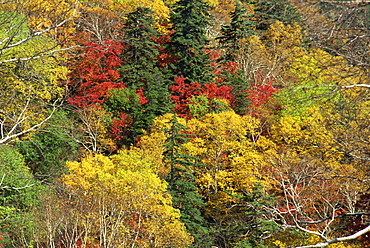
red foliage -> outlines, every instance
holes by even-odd
[[[186,118],[191,118],[189,106],[188,105],[189,101],[193,96],[197,96],[201,95],[206,96],[209,100],[218,99],[225,99],[229,101],[233,98],[232,93],[231,95],[232,88],[226,85],[218,86],[214,82],[201,86],[198,82],[194,82],[188,83],[185,78],[181,77],[176,77],[174,80],[176,84],[169,87],[172,92],[171,98],[176,105],[175,109],[174,109],[177,114],[181,117]]]
[[[136,94],[139,96],[139,100],[141,104],[144,104],[149,102],[149,100],[145,97],[143,89],[145,88],[143,87],[139,88],[141,89],[136,90]]]
[[[219,85],[224,83],[227,74],[236,74],[239,69],[239,67],[237,63],[233,61],[229,61],[225,63],[219,63],[218,60],[219,60],[221,56],[217,50],[213,50],[209,52],[211,62],[210,64],[214,69],[213,68],[213,73],[216,77],[215,82]]]
[[[268,79],[260,81],[248,91],[250,100],[251,100],[251,104],[255,107],[258,107],[267,103],[274,93],[278,92],[279,90],[273,87],[272,80],[273,79],[269,78]]]
[[[189,110],[190,112],[188,105],[187,105],[192,96],[197,95],[201,95],[202,93],[202,86],[197,82],[187,83],[185,78],[183,77],[175,77],[174,80],[176,84],[175,85],[171,85],[169,89],[172,91],[171,98],[176,105],[175,109],[174,109],[177,114],[181,117],[188,117],[189,115]]]
[[[347,219],[343,221],[343,225],[345,225],[350,233],[354,233],[359,231],[365,228],[369,225],[370,220],[370,216],[366,214],[362,215],[359,215],[347,216]],[[366,193],[362,195],[361,195],[359,199],[357,201],[355,206],[359,213],[360,212],[366,213],[370,212],[370,194]],[[366,247],[370,247],[369,243],[370,237],[370,233],[367,233],[357,238],[357,241],[359,241],[363,243],[365,248]]]
[[[204,85],[203,94],[207,95],[208,98],[211,99],[219,98],[224,99],[231,101],[233,97],[232,92],[231,94],[232,88],[230,87],[225,85],[217,86],[215,82],[207,84]]]
[[[85,107],[94,104],[103,102],[109,91],[110,90],[116,88],[124,88],[125,84],[122,82],[117,82],[120,76],[117,70],[120,67],[121,63],[119,56],[122,52],[124,47],[120,42],[110,40],[106,40],[103,45],[92,42],[84,43],[85,47],[80,55],[78,55],[70,67],[72,71],[69,75],[69,81],[66,83],[73,89],[72,93],[69,97],[69,103],[79,107]]]
[[[0,233],[0,236],[5,235],[2,233]],[[5,245],[1,245],[0,243],[0,247],[3,247]],[[1,240],[2,240],[1,236],[0,239]]]
[[[74,96],[69,98],[69,103],[74,105],[78,107],[85,107],[98,103],[103,103],[108,94],[111,89],[120,88],[125,88],[125,86],[122,82],[118,83],[110,82],[101,82],[100,84],[87,86],[85,87],[81,86],[78,90],[77,94]]]
[[[173,64],[175,60],[174,56],[170,54],[166,53],[162,46],[167,43],[170,42],[170,35],[165,35],[167,36],[160,36],[153,38],[153,41],[157,44],[158,44],[159,55],[157,57],[159,66],[164,67],[170,64]]]
[[[119,118],[116,118],[111,125],[110,129],[111,135],[112,138],[116,140],[123,140],[128,137],[125,134],[130,126],[132,125],[132,120],[127,113],[121,113],[120,114]]]

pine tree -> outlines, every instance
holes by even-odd
[[[191,0],[180,0],[174,4],[171,19],[172,24],[173,22],[171,40],[168,44],[167,50],[176,60],[172,67],[175,76],[182,76],[187,79],[188,82],[197,82],[203,85],[212,81],[212,70],[210,66],[210,60],[209,55],[204,50],[208,44],[208,39],[206,35],[206,28],[211,25],[209,21],[209,12],[210,8],[208,4],[202,0],[195,1]]]
[[[229,25],[221,27],[221,34],[223,35],[217,38],[222,48],[226,49],[225,54],[222,59],[228,61],[235,61],[235,58],[242,48],[246,46],[246,39],[251,36],[255,35],[255,31],[256,23],[253,19],[254,14],[246,14],[248,10],[238,1],[236,3],[235,10],[231,14],[231,21]]]
[[[267,30],[269,26],[273,23],[277,21],[281,21],[285,25],[293,24],[301,21],[301,19],[299,14],[297,10],[289,1],[283,0],[243,0],[243,2],[248,3],[253,5],[256,19],[257,23],[256,29],[259,31],[263,31]]]
[[[217,38],[220,44],[220,47],[224,49],[225,54],[220,59],[220,61],[226,63],[230,61],[237,62],[239,55],[246,51],[248,43],[247,41],[248,37],[256,34],[255,30],[257,25],[254,19],[254,14],[247,14],[247,9],[237,0],[234,11],[231,14],[231,21],[229,25],[223,26],[221,28],[221,36]],[[235,73],[226,73],[225,77],[225,81],[232,86],[233,90],[234,100],[232,104],[233,109],[239,114],[245,114],[249,105],[248,93],[247,92],[249,88],[249,83],[246,79],[242,70],[238,69]]]
[[[170,97],[168,87],[171,81],[167,80],[160,69],[158,65],[159,45],[152,40],[160,36],[159,32],[154,28],[155,24],[153,17],[153,11],[148,8],[140,7],[135,11],[126,16],[127,20],[123,29],[125,36],[125,48],[122,54],[122,65],[119,70],[121,74],[121,79],[130,91],[140,92],[141,105],[139,110],[140,114],[132,118],[133,122],[131,128],[132,137],[131,141],[141,134],[141,130],[147,128],[155,117],[163,114],[169,112],[171,106],[170,101]]]
[[[177,121],[177,117],[174,115],[172,119],[169,121],[170,127],[164,130],[168,136],[165,146],[166,150],[164,160],[168,164],[170,165],[171,169],[166,179],[169,185],[169,193],[171,194],[174,207],[180,210],[181,216],[180,220],[186,225],[187,231],[195,238],[194,247],[208,247],[207,229],[199,208],[205,205],[201,196],[197,193],[198,189],[195,182],[195,176],[192,171],[192,167],[201,166],[196,162],[197,158],[193,156],[181,153],[182,145],[188,141],[188,138],[186,134],[181,132],[187,128]]]

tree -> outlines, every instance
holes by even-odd
[[[121,75],[121,79],[130,90],[140,92],[142,101],[141,110],[141,115],[132,116],[132,127],[134,135],[131,139],[133,140],[141,134],[141,130],[148,127],[156,116],[169,112],[171,106],[168,89],[170,81],[166,80],[165,76],[160,69],[158,64],[159,46],[153,41],[160,36],[157,30],[154,28],[155,24],[153,17],[153,11],[147,8],[139,7],[136,11],[129,13],[123,30],[125,34],[125,47],[121,56],[122,64],[119,69]],[[130,115],[130,111],[125,113]]]
[[[63,89],[58,85],[58,81],[65,79],[67,71],[66,67],[60,65],[63,61],[60,52],[70,50],[70,45],[62,47],[57,43],[67,35],[68,25],[78,11],[75,4],[62,1],[50,1],[46,2],[34,1],[7,1],[0,6],[0,48],[1,54],[0,58],[1,78],[0,124],[1,134],[0,143],[9,143],[22,136],[38,129],[50,119],[55,110],[59,106]]]
[[[171,97],[172,101],[176,104],[174,110],[180,117],[185,118],[191,118],[195,116],[199,116],[207,113],[218,112],[229,109],[229,105],[233,97],[231,93],[232,89],[226,85],[217,86],[216,83],[209,83],[202,86],[197,82],[190,83],[186,83],[186,79],[182,77],[175,77],[174,80],[176,84],[170,86],[171,93],[172,93]]]
[[[23,16],[15,15],[13,22],[8,24],[20,25],[18,32],[14,37],[8,37],[14,44],[8,46],[2,50],[0,66],[2,68],[1,72],[0,115],[0,144],[9,143],[22,136],[38,129],[49,120],[61,102],[63,90],[59,85],[58,81],[66,78],[67,68],[58,64],[63,60],[59,57],[49,56],[35,56],[35,54],[42,54],[45,49],[53,49],[56,45],[54,41],[45,37],[37,36],[31,39],[23,34],[31,31],[22,21]],[[6,38],[9,33],[2,33]],[[9,42],[5,37],[4,42]]]
[[[370,231],[370,225],[362,230],[358,231],[358,232],[351,235],[345,237],[341,237],[328,240],[327,240],[324,242],[313,245],[301,246],[296,248],[308,248],[327,247],[328,245],[338,243],[338,242],[349,241],[353,240],[365,234]]]
[[[184,152],[190,155],[200,157],[200,162],[205,166],[194,168],[200,193],[205,197],[206,205],[203,209],[204,217],[212,228],[211,233],[215,240],[214,244],[223,247],[229,247],[230,244],[250,238],[253,239],[249,234],[258,233],[255,226],[252,223],[254,218],[247,217],[245,213],[252,211],[251,203],[246,200],[260,201],[247,194],[254,192],[257,183],[264,184],[264,178],[261,173],[268,164],[264,157],[264,153],[271,153],[274,149],[274,143],[259,135],[259,121],[249,115],[239,116],[234,112],[229,110],[224,112],[207,114],[198,119],[194,118],[187,122],[188,131],[194,136],[189,142],[184,144]],[[256,205],[255,212],[259,211]]]
[[[58,46],[66,45],[62,48],[54,46],[39,47],[39,51],[32,50],[27,54],[21,54],[12,58],[4,58],[0,59],[0,63],[14,62],[18,61],[25,61],[44,56],[48,56],[57,52],[68,50],[72,48],[68,39],[72,31],[71,24],[73,20],[78,14],[78,4],[75,2],[67,2],[62,0],[44,1],[30,1],[26,0],[18,1],[10,0],[2,4],[0,8],[0,20],[2,28],[0,51],[4,52],[10,49],[21,45],[39,37],[46,37],[55,41]],[[27,25],[27,29],[23,28]]]
[[[185,232],[185,226],[179,222],[179,212],[172,207],[171,198],[166,191],[167,184],[154,173],[155,169],[150,157],[144,158],[140,150],[134,149],[129,151],[123,150],[116,155],[109,157],[101,155],[88,156],[80,162],[68,162],[67,164],[70,174],[63,176],[62,181],[68,186],[71,197],[70,206],[79,206],[76,212],[81,229],[86,231],[78,240],[83,245],[110,247],[125,247],[130,246],[151,247],[155,246],[160,247],[185,247],[192,242],[192,237]]]
[[[122,34],[120,30],[122,26],[124,13],[115,7],[112,1],[98,1],[85,1],[81,7],[81,13],[75,21],[78,27],[74,33],[75,38],[78,43],[84,43],[89,41],[93,41],[101,45],[104,44],[105,40],[113,40],[120,41],[122,38]]]
[[[346,58],[351,65],[357,65],[366,70],[368,75],[369,63],[369,59],[368,52],[370,40],[365,30],[369,27],[369,21],[368,16],[369,12],[368,3],[359,1],[310,1],[297,4],[305,20],[305,24],[308,30],[307,35],[313,45],[326,51],[332,55],[339,56]]]
[[[246,45],[247,38],[255,34],[255,29],[256,23],[252,18],[254,14],[245,14],[249,11],[238,1],[236,1],[235,9],[231,14],[231,21],[229,25],[221,27],[221,36],[217,38],[222,48],[226,49],[223,59],[226,61],[236,61],[237,54],[241,52]]]
[[[181,153],[182,145],[188,141],[187,135],[183,131],[187,129],[177,121],[177,116],[174,115],[168,122],[169,128],[163,130],[167,137],[165,145],[164,157],[163,158],[164,164],[170,167],[170,171],[165,178],[169,185],[168,191],[172,196],[174,207],[180,210],[181,217],[180,219],[185,225],[188,232],[195,238],[193,245],[195,247],[208,247],[209,243],[207,231],[204,220],[199,209],[204,206],[204,203],[201,196],[199,195],[195,180],[195,175],[193,174],[194,168],[200,166],[197,162],[197,157],[192,156]]]
[[[5,245],[13,247],[20,247],[27,246],[33,243],[33,233],[36,227],[33,222],[34,218],[31,212],[32,208],[39,203],[39,196],[45,189],[39,181],[35,180],[29,169],[26,165],[23,156],[14,148],[3,144],[0,148],[0,191],[1,195],[0,212],[0,227],[5,235]]]
[[[280,118],[271,128],[272,138],[279,148],[276,152],[267,155],[266,159],[272,164],[268,170],[275,183],[275,192],[279,197],[276,203],[274,212],[276,220],[279,220],[281,227],[287,229],[292,229],[312,235],[316,235],[325,242],[331,237],[341,235],[349,230],[348,225],[343,231],[342,224],[346,223],[345,219],[364,214],[363,207],[357,206],[356,202],[366,189],[362,182],[368,178],[365,167],[357,161],[347,160],[338,146],[338,140],[327,121],[333,118],[325,115],[330,105],[326,105],[325,111],[321,111],[318,107],[311,107],[302,112],[297,116],[287,115]],[[291,240],[297,245],[303,245],[312,244],[312,239],[305,243],[298,240]]]
[[[108,95],[110,90],[120,88],[126,88],[125,84],[122,82],[117,82],[120,76],[117,70],[121,65],[121,61],[119,57],[123,50],[123,46],[120,42],[112,40],[107,40],[102,44],[98,44],[94,42],[88,42],[84,43],[84,47],[79,50],[79,54],[69,61],[69,67],[71,71],[69,74],[69,80],[65,83],[68,85],[69,91],[67,97],[69,103],[80,108],[98,104],[104,103]]]
[[[22,155],[23,155],[25,162],[33,174],[38,180],[51,182],[60,176],[64,171],[64,166],[66,161],[78,157],[78,151],[80,144],[73,139],[70,134],[72,133],[71,127],[76,125],[71,113],[62,109],[58,109],[46,125],[39,132],[34,132],[30,135],[29,139],[16,143],[15,146]]]
[[[281,22],[285,25],[292,25],[297,23],[301,21],[300,15],[295,6],[288,1],[280,0],[246,0],[245,2],[253,5],[254,13],[255,18],[257,23],[256,30],[262,32],[268,29],[270,25],[277,21]]]
[[[113,115],[112,122],[110,126],[110,132],[111,136],[116,142],[120,146],[124,146],[128,147],[137,142],[137,138],[142,134],[143,130],[147,127],[147,123],[148,119],[144,117],[146,117],[143,106],[144,101],[148,101],[144,98],[141,98],[138,94],[136,90],[128,88],[123,89],[114,89],[110,91],[109,96],[103,107]]]
[[[203,1],[179,0],[172,7],[173,11],[171,15],[172,29],[171,40],[167,45],[167,51],[175,58],[175,63],[171,66],[174,72],[174,76],[186,78],[187,82],[197,82],[202,85],[206,83],[210,83],[212,79],[209,57],[209,54],[204,51],[208,43],[205,28],[210,25],[209,20],[209,5]]]

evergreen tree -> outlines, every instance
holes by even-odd
[[[248,10],[238,0],[234,10],[231,14],[231,21],[229,25],[223,26],[221,28],[221,36],[217,38],[220,44],[221,48],[223,48],[225,53],[220,59],[221,62],[227,62],[232,61],[237,63],[239,55],[246,51],[248,43],[247,38],[256,34],[255,30],[257,25],[254,19],[254,14],[246,14]],[[239,114],[245,114],[249,105],[249,100],[247,92],[249,88],[249,83],[245,77],[242,70],[238,69],[236,73],[228,73],[226,70],[225,78],[225,82],[232,86],[233,90],[234,100],[232,104],[233,109]]]
[[[293,24],[301,21],[300,16],[297,10],[289,1],[283,0],[243,0],[243,2],[248,3],[253,5],[255,15],[257,23],[256,29],[260,31],[266,31],[271,24],[277,21],[281,21],[284,25]]]
[[[197,1],[189,0],[180,0],[174,4],[172,11],[171,20],[173,24],[172,29],[171,42],[168,43],[168,52],[175,58],[175,62],[172,66],[175,76],[182,76],[187,79],[187,82],[197,82],[201,84],[210,83],[212,79],[209,54],[205,53],[204,50],[208,44],[208,39],[206,35],[206,28],[211,25],[209,21],[209,5],[202,0]]]
[[[242,48],[243,49],[246,45],[246,39],[251,36],[255,35],[255,31],[256,23],[253,19],[254,14],[246,14],[247,10],[238,0],[236,3],[235,10],[231,14],[231,21],[229,25],[221,27],[221,32],[222,36],[218,37],[219,42],[222,48],[226,49],[225,54],[222,59],[228,61],[235,61],[235,58]]]
[[[177,117],[175,116],[169,121],[170,127],[164,131],[168,134],[168,138],[165,145],[166,150],[164,160],[168,164],[170,165],[171,169],[166,179],[169,185],[169,193],[171,194],[174,207],[180,210],[181,214],[180,220],[186,225],[187,231],[195,238],[194,247],[209,247],[207,235],[208,231],[204,224],[205,222],[198,207],[205,206],[202,197],[197,193],[198,189],[195,182],[195,176],[192,171],[192,167],[201,166],[196,163],[197,158],[193,156],[181,153],[181,146],[188,141],[187,135],[182,132],[186,127],[182,125],[177,121]]]
[[[168,87],[171,81],[167,80],[158,66],[159,45],[152,40],[160,35],[154,27],[155,23],[153,16],[153,11],[148,8],[140,7],[135,11],[128,14],[124,29],[126,46],[122,54],[122,65],[120,68],[121,78],[131,93],[137,91],[141,92],[141,101],[142,105],[139,110],[133,112],[140,112],[141,115],[131,116],[133,121],[130,133],[135,137],[131,137],[131,141],[141,134],[141,130],[147,128],[155,117],[163,114],[169,112],[171,106]],[[131,105],[131,108],[136,107]],[[132,114],[128,112],[126,114]]]

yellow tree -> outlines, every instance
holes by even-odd
[[[261,172],[268,164],[265,162],[263,154],[273,152],[274,144],[260,135],[258,119],[248,116],[240,116],[231,111],[207,114],[198,119],[186,120],[178,117],[178,122],[187,127],[186,131],[192,138],[184,144],[181,153],[194,156],[199,158],[198,163],[204,165],[191,169],[197,177],[196,181],[201,195],[206,199],[206,205],[203,209],[204,217],[212,227],[211,236],[214,235],[214,244],[220,246],[252,236],[246,234],[257,221],[255,217],[251,218],[244,212],[256,210],[249,200],[254,197],[248,198],[256,188],[256,184],[260,183],[266,185],[268,184]],[[163,157],[163,146],[167,137],[163,130],[167,129],[172,115],[168,114],[156,119],[149,133],[141,138],[140,146],[144,149],[149,149],[156,154],[158,161]],[[161,162],[160,173],[165,176],[170,172],[169,165]],[[255,193],[257,199],[264,194]],[[252,232],[258,232],[257,227]]]
[[[84,108],[77,109],[71,117],[75,115],[76,119],[72,126],[64,126],[69,130],[69,135],[74,141],[78,143],[84,148],[84,152],[88,152],[93,154],[105,151],[116,151],[117,147],[115,143],[109,134],[108,128],[111,123],[112,119],[112,115],[99,106],[93,106]]]
[[[25,1],[7,1],[0,6],[0,72],[1,76],[0,97],[0,143],[7,143],[25,134],[38,129],[48,121],[60,103],[63,91],[57,81],[66,79],[67,69],[60,64],[64,62],[59,53],[70,48],[59,46],[56,40],[57,36],[62,33],[62,27],[70,21],[76,12],[75,5],[68,5],[58,2],[54,2],[54,8],[44,6],[52,3],[48,1]]]
[[[40,36],[46,36],[58,41],[58,44],[67,49],[70,44],[70,40],[71,34],[75,31],[73,21],[79,12],[79,2],[77,1],[54,0],[48,1],[39,1],[23,0],[19,1],[11,0],[1,4],[0,9],[0,19],[3,27],[6,27],[6,35],[2,34],[0,36],[0,50],[5,50],[19,45]],[[44,54],[50,54],[59,49],[47,47],[32,56],[40,56]],[[26,30],[22,27],[26,24],[30,30]]]
[[[41,126],[46,123],[60,103],[61,98],[64,91],[59,85],[59,80],[66,79],[67,70],[64,66],[60,66],[56,57],[46,56],[23,61],[19,60],[3,63],[0,62],[1,74],[0,83],[0,143],[7,143],[25,134],[36,130]],[[47,38],[41,38],[39,39],[33,39],[25,43],[2,52],[1,57],[6,60],[14,60],[11,58],[30,57],[47,47],[55,47],[55,43]]]
[[[288,228],[296,228],[306,233],[316,235],[324,241],[328,241],[332,237],[341,233],[339,222],[345,217],[361,214],[362,210],[356,205],[357,200],[367,189],[363,182],[367,180],[366,169],[357,162],[347,160],[344,153],[339,149],[336,134],[328,123],[330,120],[328,114],[322,113],[318,107],[310,107],[301,112],[299,116],[286,115],[278,119],[271,129],[272,138],[279,148],[276,154],[272,154],[266,157],[271,166],[266,174],[271,176],[275,182],[275,192],[279,197],[274,210],[276,215],[282,222],[282,227]],[[292,243],[300,241],[292,239]],[[303,245],[309,243],[297,243]]]
[[[276,20],[265,32],[264,39],[258,36],[251,36],[246,42],[245,40],[247,49],[238,55],[237,60],[246,75],[246,78],[250,80],[252,84],[260,81],[262,75],[262,80],[266,80],[270,78],[274,79],[279,85],[287,86],[288,82],[292,82],[289,72],[285,69],[294,61],[294,59],[304,54],[304,49],[302,48],[303,34],[302,28],[298,25],[286,25]]]
[[[120,151],[117,155],[106,157],[102,155],[88,156],[80,162],[68,162],[67,167],[70,174],[64,176],[62,180],[68,187],[72,198],[71,205],[80,206],[77,214],[85,231],[78,241],[84,244],[108,247],[185,247],[192,242],[191,236],[186,233],[184,225],[179,220],[179,212],[171,206],[171,198],[166,191],[166,183],[154,173],[156,169],[150,157],[144,157],[144,153],[137,149],[126,151]]]

